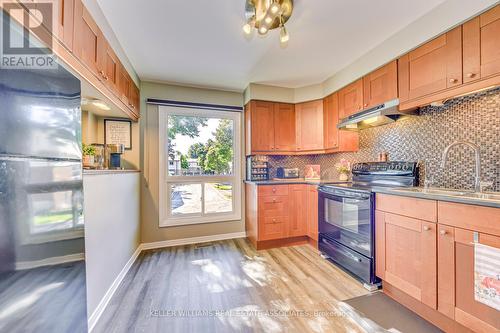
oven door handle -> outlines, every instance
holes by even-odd
[[[330,192],[320,191],[324,196],[325,197],[331,199],[341,199],[339,200],[346,199],[352,199],[360,201],[369,200],[371,196],[367,195],[358,196],[354,195],[350,195],[345,193],[339,194],[341,193],[336,194],[328,193]]]

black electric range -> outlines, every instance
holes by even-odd
[[[371,290],[376,289],[380,281],[375,275],[375,204],[374,194],[371,190],[375,187],[409,187],[418,185],[418,166],[416,162],[370,162],[354,164],[352,170],[352,182],[324,184],[318,188],[319,198],[318,209],[319,249],[324,256],[346,270],[365,283],[365,287]]]

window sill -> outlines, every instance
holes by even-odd
[[[242,217],[240,214],[230,214],[232,215],[222,216],[220,215],[212,217],[203,217],[191,216],[175,218],[170,218],[166,220],[160,221],[159,227],[171,227],[189,225],[213,223],[229,222],[240,221]]]

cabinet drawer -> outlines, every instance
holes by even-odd
[[[381,194],[376,194],[376,209],[382,211],[419,219],[432,222],[437,222],[437,203],[435,200],[431,200],[407,197]]]
[[[463,204],[439,201],[438,206],[439,215],[438,217],[439,223],[447,225],[494,235],[500,236],[500,209],[496,208],[472,205]]]
[[[265,217],[260,219],[259,228],[259,240],[267,240],[278,239],[287,237],[287,233],[288,217],[280,216],[274,217]]]
[[[288,185],[260,185],[258,189],[258,195],[261,196],[287,196],[289,191]]]
[[[288,216],[289,212],[288,211],[289,207],[288,198],[287,196],[267,196],[259,198],[259,216],[263,217],[274,216],[272,217],[281,216]]]

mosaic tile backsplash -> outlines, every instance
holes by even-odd
[[[420,184],[423,185],[425,179],[432,180],[432,186],[451,188],[473,189],[475,164],[473,149],[462,146],[456,146],[450,151],[445,168],[440,167],[443,152],[446,146],[457,140],[470,141],[480,146],[481,160],[481,181],[493,183],[487,190],[500,191],[500,88],[451,100],[439,107],[428,106],[420,109],[420,115],[399,120],[391,124],[360,131],[360,150],[355,153],[341,153],[322,155],[298,156],[269,156],[271,178],[276,176],[276,168],[281,166],[286,167],[298,167],[302,178],[305,164],[319,164],[321,168],[321,176],[325,179],[338,179],[338,174],[334,167],[343,157],[352,163],[357,162],[376,161],[380,152],[388,152],[390,161],[417,161],[420,166]]]

